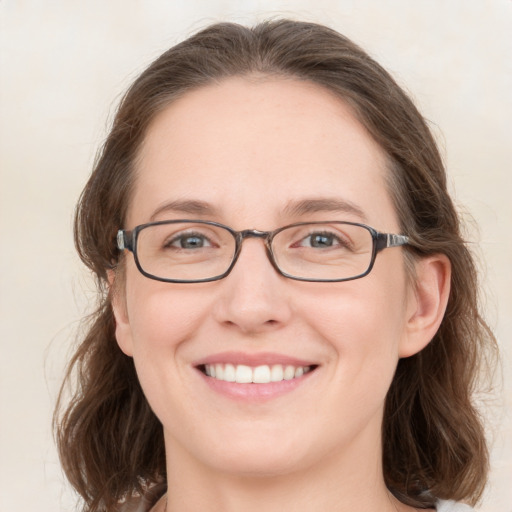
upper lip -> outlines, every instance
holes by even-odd
[[[198,366],[216,364],[223,364],[244,365],[254,367],[265,365],[271,366],[276,365],[309,366],[318,365],[316,362],[278,353],[264,352],[260,353],[231,352],[223,352],[210,355],[193,362],[193,366]]]

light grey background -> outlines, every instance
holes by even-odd
[[[294,0],[223,0],[181,1],[147,0],[29,1],[0,0],[0,315],[0,511],[35,510],[46,512],[75,510],[74,498],[64,481],[51,437],[50,420],[65,362],[80,319],[89,308],[95,289],[74,252],[71,229],[73,207],[87,176],[117,99],[133,78],[162,51],[212,21],[227,20],[251,23],[276,14],[326,23],[356,40],[383,64],[412,95],[430,121],[444,151],[454,196],[469,218],[469,239],[479,243],[484,269],[488,316],[503,349],[504,384],[489,413],[489,431],[494,441],[491,484],[481,509],[486,512],[512,512],[512,275],[511,138],[512,94],[512,2],[508,0]]]

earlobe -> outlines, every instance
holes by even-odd
[[[415,278],[414,289],[409,300],[407,314],[406,334],[401,344],[399,356],[402,358],[411,356],[422,350],[434,337],[442,321],[447,305],[450,292],[451,270],[451,265],[447,255],[439,254],[418,260],[415,265]]]
[[[124,291],[115,280],[121,278],[116,275],[116,271],[112,270],[108,270],[108,278],[110,290],[111,305],[116,325],[115,332],[117,342],[121,350],[128,356],[132,357],[133,355],[132,337]]]

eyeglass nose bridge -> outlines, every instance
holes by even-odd
[[[252,229],[247,229],[237,233],[239,238],[239,243],[241,243],[247,238],[263,238],[267,240],[269,239],[272,232],[267,231],[263,231]]]
[[[234,267],[240,255],[242,249],[243,241],[248,238],[259,238],[264,240],[267,256],[268,259],[276,271],[281,275],[283,275],[283,273],[276,263],[272,249],[271,244],[274,232],[268,231],[264,231],[253,229],[247,229],[239,232],[235,232],[236,244],[236,251],[229,269],[227,273],[230,273]]]

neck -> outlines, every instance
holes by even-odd
[[[321,462],[291,473],[257,474],[236,474],[202,465],[192,458],[186,456],[177,449],[168,454],[168,460],[174,462],[168,465],[168,486],[169,492],[166,512],[191,512],[199,510],[206,512],[222,510],[226,512],[233,512],[241,510],[245,512],[275,512],[285,510],[297,512],[329,511],[346,512],[357,510],[361,512],[400,512],[413,509],[405,507],[390,495],[384,483],[380,459],[380,450],[373,449],[370,457],[359,457],[355,462],[349,454],[332,454],[322,458]]]

